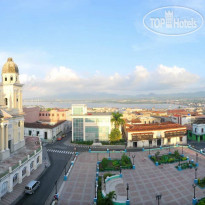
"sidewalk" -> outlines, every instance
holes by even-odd
[[[1,198],[0,203],[2,205],[8,205],[15,204],[16,200],[17,202],[19,197],[20,198],[24,193],[24,189],[27,184],[32,180],[33,180],[37,179],[40,175],[44,173],[45,168],[45,164],[48,166],[46,167],[50,166],[50,162],[48,157],[47,152],[45,147],[43,147],[43,158],[42,163],[36,170],[31,172],[30,176],[24,178],[21,184],[18,184],[14,187],[12,192],[8,193]]]

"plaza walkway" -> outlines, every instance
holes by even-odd
[[[148,157],[148,151],[144,152],[139,152],[131,153],[130,156],[135,155],[135,160],[136,170],[124,170],[122,171],[124,183],[116,186],[116,193],[122,196],[126,196],[126,185],[129,184],[129,198],[132,205],[156,205],[156,194],[160,193],[162,196],[160,203],[162,205],[192,205],[193,191],[192,186],[195,174],[194,169],[190,169],[179,171],[174,167],[178,164],[176,163],[160,166],[155,166],[153,162]],[[68,204],[71,205],[88,205],[92,204],[94,196],[94,184],[95,180],[97,156],[96,153],[82,153],[77,160],[60,197],[59,204],[64,205]],[[199,154],[199,165],[197,174],[199,178],[205,177],[205,157]],[[184,148],[184,155],[189,157],[195,160],[195,152],[187,148]],[[196,197],[199,198],[205,196],[205,190],[196,187]],[[120,158],[122,154],[120,153],[112,153],[110,158]],[[108,154],[104,153],[99,154],[99,158],[108,157]],[[168,149],[163,150],[159,150],[161,154],[164,153],[168,153]],[[179,151],[181,154],[181,148],[177,148]],[[150,151],[153,154],[157,151]],[[172,153],[176,148],[171,150]]]

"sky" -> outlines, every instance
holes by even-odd
[[[204,24],[195,32],[187,35],[175,36],[166,36],[154,33],[147,29],[143,23],[143,19],[151,10],[169,6],[178,6],[190,8],[200,13],[203,17],[205,13],[205,4],[203,0],[121,0],[43,0],[30,1],[26,0],[0,0],[0,67],[4,65],[8,57],[12,57],[19,68],[21,81],[24,85],[24,98],[51,96],[63,96],[69,99],[71,93],[81,94],[90,93],[104,93],[122,95],[133,95],[155,93],[172,93],[205,91],[205,60],[204,56],[205,50],[205,29]]]

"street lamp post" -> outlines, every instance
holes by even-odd
[[[149,144],[149,156],[150,154],[150,142]]]
[[[195,179],[197,179],[197,168],[195,168]]]
[[[194,190],[194,197],[192,198],[196,199],[196,194],[195,190],[196,186],[194,183],[192,186]]]
[[[196,163],[198,163],[198,153],[196,153]]]
[[[135,155],[132,155],[133,160],[133,164],[134,166],[134,161]]]
[[[57,181],[56,179],[55,186],[55,192],[57,195]]]
[[[156,200],[158,200],[158,205],[159,205],[159,202],[162,196],[161,194],[157,194],[156,196]]]
[[[135,169],[134,161],[135,155],[132,155],[133,161],[133,169]]]
[[[126,187],[127,193],[127,202],[129,199],[128,193],[129,189],[129,184],[127,182],[127,189]]]

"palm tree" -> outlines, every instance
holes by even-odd
[[[113,114],[112,112],[112,117],[111,122],[113,122],[115,127],[116,128],[114,129],[119,128],[120,125],[124,125],[125,122],[124,119],[120,118],[123,116],[122,114],[118,112],[114,112]]]
[[[104,199],[105,205],[113,205],[114,204],[112,200],[117,198],[115,191],[111,191],[113,192],[110,192],[106,195]]]

